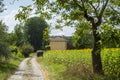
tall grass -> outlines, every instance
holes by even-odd
[[[93,75],[92,68],[91,53],[91,49],[75,50],[67,50],[59,51],[61,50],[48,51],[45,53],[43,58],[39,58],[38,61],[41,60],[41,62],[50,73],[50,80],[109,80],[107,79],[112,80],[119,80],[120,74],[120,49],[116,49],[112,48],[114,49],[103,49],[101,53],[102,57],[103,68],[105,73],[105,76],[101,76],[94,74]]]
[[[0,80],[7,80],[8,77],[13,73],[14,73],[14,72],[18,66],[20,62],[24,59],[23,56],[22,57],[20,50],[19,52],[19,49],[17,53],[12,52],[10,56],[9,54],[9,58],[6,60],[0,62]],[[2,58],[3,58],[3,57],[2,56]]]
[[[0,63],[0,80],[7,80],[8,77],[12,74],[13,74],[14,70],[15,71],[19,64],[23,59],[24,58],[16,58],[14,59],[9,59],[9,63],[8,61],[6,62],[4,62]]]

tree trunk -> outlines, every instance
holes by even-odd
[[[99,33],[97,31],[97,25],[96,24],[92,24],[93,35],[94,39],[94,44],[92,52],[92,62],[93,68],[93,72],[99,74],[103,74],[102,65],[100,51],[101,53],[101,46],[100,42],[101,38]]]

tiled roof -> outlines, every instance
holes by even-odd
[[[62,42],[65,42],[67,40],[62,37],[56,37],[54,38],[50,38],[50,41],[60,42],[58,41]]]

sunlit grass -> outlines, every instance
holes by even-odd
[[[116,48],[112,48],[110,49],[103,49],[101,52],[103,66],[103,70],[104,70],[106,76],[103,79],[103,75],[102,77],[97,75],[93,74],[92,69],[91,52],[93,50],[89,49],[75,50],[62,50],[64,51],[58,50],[54,50],[48,51],[44,53],[44,57],[42,58],[38,58],[38,61],[40,61],[50,73],[49,76],[50,76],[50,80],[91,80],[89,79],[94,80],[105,80],[109,79],[112,80],[117,78],[117,80],[120,74],[120,63],[119,65],[120,59],[120,49]]]

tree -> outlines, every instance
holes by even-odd
[[[24,25],[22,24],[18,24],[14,27],[14,31],[11,33],[9,33],[9,38],[8,43],[9,41],[10,45],[14,45],[18,47],[22,46],[26,41],[26,39],[24,35],[24,30],[23,29]]]
[[[101,31],[100,33],[101,25],[103,25],[104,24],[112,26],[118,26],[118,25],[120,22],[120,13],[119,9],[120,5],[120,0],[51,0],[35,0],[35,4],[37,8],[36,13],[40,13],[40,15],[44,16],[46,18],[50,18],[50,15],[53,13],[57,15],[62,15],[62,17],[60,21],[57,22],[65,22],[67,26],[72,24],[77,25],[79,22],[84,21],[88,21],[90,24],[94,39],[92,54],[92,60],[93,68],[93,72],[99,74],[103,74],[101,58],[100,54],[101,50]],[[19,17],[21,13],[22,12],[24,13],[22,14],[29,13],[30,9],[24,8],[24,10],[22,11],[19,12],[20,14],[16,16],[19,18]],[[24,15],[21,19],[25,17],[24,16],[26,17],[26,15]],[[25,12],[26,10],[28,12]]]
[[[15,41],[15,43],[14,44],[19,47],[20,46],[22,46],[26,41],[24,34],[24,30],[23,29],[24,25],[22,24],[17,24],[14,29],[14,34],[13,32],[14,36],[15,37],[13,37]]]
[[[93,37],[90,35],[92,35],[89,23],[85,22],[81,22],[77,25],[78,27],[76,29],[75,34],[74,32],[73,38],[74,42],[73,40],[73,44],[77,49],[84,48],[91,48],[93,45]],[[114,48],[118,47],[116,48],[120,47],[120,41],[119,43],[120,39],[120,34],[119,36],[120,32],[120,29],[118,28],[117,28],[107,25],[106,26],[105,24],[101,26],[102,30],[101,35],[102,48]],[[84,26],[84,28],[80,28],[83,27]]]
[[[4,11],[5,10],[4,7],[3,0],[0,0],[0,13]]]
[[[120,34],[119,36],[120,32],[120,29],[118,28],[113,27],[108,25],[102,25],[103,30],[104,28],[104,33],[100,33],[103,35],[101,36],[102,42],[102,46],[104,47],[111,48],[115,48],[118,47],[116,48],[120,47]]]
[[[107,24],[113,26],[118,25],[120,21],[120,13],[119,9],[120,5],[120,0],[56,0],[52,1],[48,0],[36,0],[35,2],[37,6],[38,10],[38,11],[42,13],[43,9],[45,13],[46,9],[46,8],[50,10],[48,11],[55,13],[60,14],[64,17],[62,19],[66,20],[67,23],[70,19],[72,23],[72,20],[75,21],[77,20],[79,22],[84,19],[86,19],[84,20],[90,22],[91,28],[93,33],[94,41],[92,53],[92,60],[93,68],[93,72],[99,74],[103,74],[101,59],[100,53],[101,51],[101,35],[99,31],[100,28],[102,24]],[[47,6],[45,7],[42,6]]]
[[[2,57],[8,58],[9,56],[10,51],[9,50],[9,46],[7,42],[7,37],[8,39],[7,35],[8,37],[7,32],[7,27],[1,20],[0,22],[0,57]],[[1,58],[1,59],[2,59],[3,58]]]
[[[25,42],[26,44],[26,39],[24,33],[24,28],[23,30],[24,25],[22,24],[18,24],[14,27],[14,31],[11,33],[9,33],[9,38],[8,43],[9,41],[10,45],[14,45],[18,47],[22,46]]]
[[[77,49],[88,48],[92,48],[93,46],[93,39],[92,32],[90,28],[90,24],[87,22],[81,22],[77,25],[76,30],[73,36],[73,46],[77,48]],[[85,28],[82,28],[83,27]]]
[[[33,46],[32,46],[28,43],[24,44],[21,46],[21,51],[23,56],[25,57],[29,57],[30,53],[32,53],[34,50]]]
[[[50,34],[49,30],[50,30],[49,26],[43,30],[43,44],[44,42],[43,46],[44,44],[43,49],[48,50],[50,49],[49,42],[49,32]]]
[[[48,34],[49,33],[45,31],[48,31],[48,26],[46,22],[44,22],[46,21],[39,17],[33,17],[29,19],[28,19],[25,24],[24,31],[25,29],[25,34],[28,42],[33,46],[35,50],[43,49],[45,46],[45,44],[48,40],[48,36],[49,38]],[[46,38],[45,36],[46,34]]]
[[[7,41],[8,36],[7,33],[7,27],[1,20],[0,22],[0,57],[2,57],[8,58],[10,51],[9,52],[9,47]],[[3,0],[0,0],[0,13],[4,11],[5,10],[3,2]],[[0,58],[1,59],[3,58]]]

